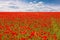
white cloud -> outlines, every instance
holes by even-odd
[[[58,12],[56,11],[60,12],[60,6],[47,5],[42,2],[36,3],[32,3],[34,2],[27,3],[15,1],[4,1],[6,2],[2,1],[2,3],[0,0],[0,11],[8,11],[12,12],[10,11],[17,12]]]

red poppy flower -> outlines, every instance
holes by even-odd
[[[3,29],[3,26],[0,25],[0,29]]]
[[[29,40],[26,38],[20,38],[20,40]]]
[[[53,34],[53,36],[54,40],[57,40],[57,38],[56,34]]]
[[[0,34],[0,40],[2,40],[2,34]]]
[[[27,33],[27,31],[25,29],[24,31],[20,31],[21,34],[23,35]]]
[[[15,35],[17,35],[17,33],[13,31],[10,33],[14,36]]]
[[[47,40],[49,38],[46,36],[42,36],[42,38],[43,40]]]
[[[6,25],[5,24],[6,30],[12,31],[11,30],[10,26]]]

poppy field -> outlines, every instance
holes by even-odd
[[[60,40],[60,13],[58,12],[59,13],[55,12],[56,13],[52,12],[29,12],[31,13],[27,12],[11,12],[13,13],[9,12],[1,12],[0,15],[0,40]]]

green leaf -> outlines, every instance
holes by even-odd
[[[2,40],[4,40],[4,36],[2,36]]]

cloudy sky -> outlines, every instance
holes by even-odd
[[[12,12],[10,11],[15,12],[60,12],[60,0],[0,0],[0,12],[4,12],[2,11],[7,12],[5,11]]]

